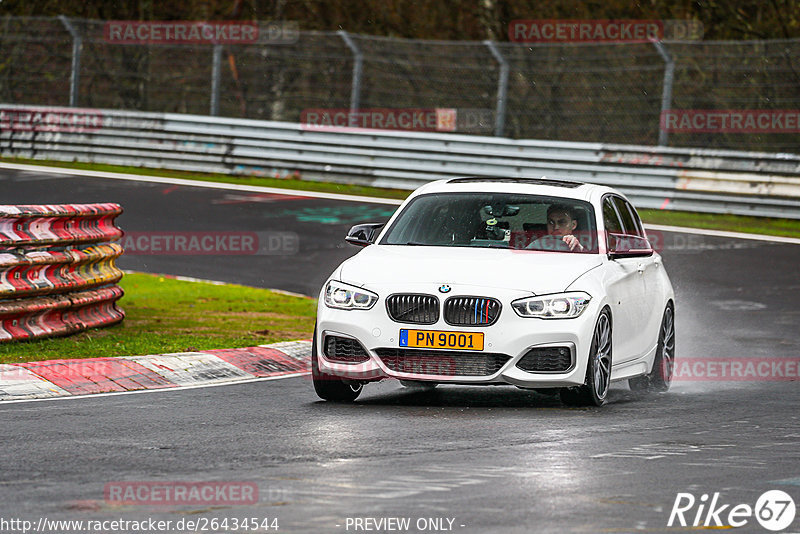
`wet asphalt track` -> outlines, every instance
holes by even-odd
[[[277,517],[282,532],[356,532],[346,518],[410,517],[413,533],[420,518],[451,518],[454,532],[604,532],[665,531],[676,492],[720,493],[720,503],[753,505],[764,490],[783,489],[800,504],[800,384],[796,382],[679,382],[666,394],[638,399],[621,384],[612,391],[610,404],[600,409],[569,409],[549,397],[512,388],[442,387],[426,394],[405,390],[392,381],[368,387],[356,406],[319,403],[308,379],[298,378],[210,388],[69,400],[0,405],[0,518],[100,519]],[[124,268],[194,276],[314,294],[336,264],[356,251],[340,239],[352,223],[385,219],[393,207],[308,199],[286,199],[212,190],[0,171],[0,197],[2,204],[119,201],[127,210],[118,222],[128,231],[194,231],[295,232],[300,246],[292,255],[226,256],[129,256],[120,263]],[[667,233],[662,254],[676,290],[678,358],[798,357],[800,346],[796,332],[800,319],[800,246]],[[259,503],[245,506],[110,506],[103,501],[103,484],[115,481],[211,481],[256,481],[260,490]],[[753,518],[740,532],[766,532]],[[799,519],[785,532],[800,531]]]

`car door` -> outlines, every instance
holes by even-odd
[[[642,331],[645,325],[646,319],[644,310],[646,306],[645,284],[641,269],[643,257],[620,257],[608,261],[605,275],[609,304],[611,308],[613,329],[612,337],[614,350],[613,359],[614,363],[621,363],[638,358],[643,354],[646,337]],[[627,232],[612,195],[607,195],[603,200],[602,209],[603,223],[607,244],[611,234],[623,234]]]
[[[640,333],[642,337],[639,350],[644,353],[653,348],[657,342],[658,334],[663,312],[663,295],[665,290],[661,273],[661,258],[656,252],[649,256],[638,258],[639,262],[638,268],[641,272],[644,285],[644,297],[641,308],[643,316],[643,327]],[[640,217],[633,206],[623,198],[614,196],[614,200],[627,234],[647,238]]]

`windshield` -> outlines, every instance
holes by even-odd
[[[416,197],[402,211],[381,240],[380,244],[458,247],[503,248],[573,253],[597,253],[597,244],[594,211],[591,204],[583,201],[556,197],[503,193],[437,193]]]

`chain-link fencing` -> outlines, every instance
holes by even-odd
[[[422,41],[348,34],[344,32],[299,32],[277,39],[267,23],[261,23],[258,38],[245,44],[215,43],[122,44],[109,39],[107,22],[60,18],[0,17],[0,101],[9,103],[189,113],[301,123],[304,110],[455,109],[457,119],[448,132],[517,138],[798,152],[800,128],[783,125],[778,129],[667,131],[660,120],[666,110],[800,110],[800,40],[732,42],[676,41],[625,43],[515,43]]]

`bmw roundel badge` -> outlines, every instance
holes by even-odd
[[[444,284],[439,287],[439,291],[442,293],[447,293],[451,291],[451,287],[449,285],[445,284]]]

